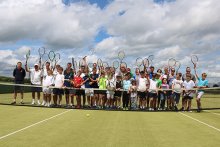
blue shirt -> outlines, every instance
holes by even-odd
[[[203,86],[208,86],[208,80],[204,79],[206,80],[201,80],[203,79],[198,77],[198,81],[197,86],[200,86],[198,87]],[[203,90],[199,90],[197,91],[201,91]]]
[[[129,80],[123,80],[123,88],[124,90],[128,90],[131,85],[131,81]]]
[[[71,72],[69,73],[67,75],[67,72],[64,76],[64,79],[67,79],[72,80],[73,78],[73,73]],[[65,80],[64,82],[64,86],[69,87],[71,87],[71,85],[70,81]]]
[[[85,82],[84,85],[85,83],[85,88],[90,88],[90,83],[89,85],[90,82],[91,81],[86,79],[90,78],[89,77],[88,75],[86,76],[83,77],[84,82],[86,80],[88,81]]]

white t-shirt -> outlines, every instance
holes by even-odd
[[[154,93],[156,93],[157,85],[157,81],[155,80],[150,79],[150,83],[149,92]]]
[[[186,91],[192,89],[195,85],[195,84],[191,79],[189,82],[185,81],[184,80],[183,85],[186,90],[185,94],[188,94],[188,91]],[[190,92],[189,96],[193,96],[193,92]]]
[[[181,93],[181,90],[183,82],[184,81],[180,80],[174,79],[172,82],[174,92],[179,93]]]
[[[64,82],[64,76],[65,75],[61,74],[58,73],[55,77],[55,81],[54,84],[55,82],[55,87],[61,88],[63,86]]]
[[[42,74],[41,70],[36,71],[35,69],[30,69],[30,71],[31,83],[35,85],[41,85],[41,80]]]
[[[147,86],[145,86],[149,83],[148,82],[146,78],[141,78],[140,76],[139,80],[138,84],[139,82],[138,87],[138,89],[137,90],[141,92],[145,92],[147,88]]]
[[[53,84],[54,82],[54,78],[51,74],[51,76],[46,76],[46,77],[43,81],[43,86],[49,86]]]

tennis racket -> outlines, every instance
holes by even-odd
[[[97,64],[99,68],[102,66],[102,60],[100,58],[97,60]]]
[[[178,61],[177,60],[175,65],[176,67],[176,73],[178,73],[179,68],[180,70],[181,65],[182,64]]]
[[[154,55],[149,55],[148,58],[150,66],[151,65],[153,64]]]
[[[52,69],[54,69],[53,66],[53,62],[55,58],[56,55],[55,55],[54,51],[50,51],[48,54],[48,59],[50,60]]]
[[[168,65],[170,69],[171,68],[175,66],[176,64],[176,60],[174,58],[170,58],[168,61]]]
[[[39,56],[40,57],[39,62],[41,66],[41,62],[43,62],[41,60],[44,54],[46,54],[46,49],[44,47],[40,47],[38,50]]]
[[[113,61],[113,66],[116,70],[119,66],[119,62],[117,61]]]
[[[109,67],[108,63],[107,62],[103,62],[103,64],[102,64],[104,68]]]
[[[75,66],[75,62],[73,56],[72,58],[72,65],[74,72],[76,68]]]
[[[120,61],[121,63],[125,57],[125,52],[123,51],[119,51],[118,53],[118,57]]]
[[[194,65],[195,68],[196,66],[196,65],[198,62],[198,57],[196,55],[192,55],[191,57],[191,61]]]
[[[82,58],[79,62],[79,68],[84,65],[84,60]]]
[[[139,69],[142,64],[143,66],[143,59],[139,57],[136,59],[136,67],[137,65]]]
[[[30,50],[28,50],[28,52],[26,54],[26,66],[28,61],[28,60],[30,57]]]
[[[57,53],[55,55],[55,66],[57,64],[60,59],[60,55],[61,54]]]

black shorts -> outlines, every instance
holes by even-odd
[[[96,90],[96,94],[106,94],[106,90]]]
[[[53,94],[56,95],[63,95],[64,94],[64,90],[63,89],[55,88],[53,90]]]
[[[115,91],[115,92],[114,96],[117,97],[121,97],[122,93],[121,91]]]
[[[42,92],[42,87],[31,87],[31,92]],[[36,85],[32,84],[31,85],[35,86],[39,86],[41,85]]]
[[[142,92],[138,91],[138,97],[142,100],[146,100],[146,92]]]
[[[192,100],[193,98],[193,97],[186,95],[182,98],[185,99]]]
[[[149,92],[148,96],[149,94],[149,98],[155,98],[156,100],[157,96],[157,93],[153,93]]]
[[[166,95],[168,99],[169,98],[172,96],[172,91],[166,91]]]
[[[70,94],[70,89],[66,89],[64,90],[65,94]]]
[[[23,92],[24,91],[24,87],[22,86],[14,86],[14,92]],[[15,84],[24,84],[24,81],[15,81]]]

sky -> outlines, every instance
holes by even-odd
[[[181,67],[180,71],[184,72],[187,66],[193,66],[190,60],[190,55],[197,55],[199,59],[198,66],[198,73],[207,72],[209,77],[220,77],[220,16],[220,5],[218,0],[120,0],[36,0],[24,0],[20,1],[14,0],[0,0],[0,56],[0,75],[8,76],[12,76],[12,71],[18,61],[25,62],[25,55],[30,48],[31,56],[28,63],[31,67],[39,60],[38,49],[43,46],[49,51],[52,50],[61,54],[61,60],[58,62],[65,67],[67,62],[71,62],[72,56],[77,60],[87,55],[88,62],[95,62],[99,57],[110,64],[117,59],[118,50],[123,50],[126,54],[125,60],[132,69],[135,68],[135,59],[139,57],[145,58],[152,54],[154,57],[153,64],[157,69],[167,64],[168,59],[172,57],[181,62]]]

